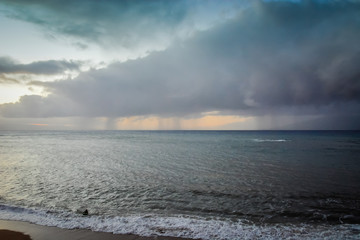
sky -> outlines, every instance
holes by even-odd
[[[96,1],[86,0],[0,0],[0,130],[115,130],[267,130],[290,129],[301,130],[316,129],[325,130],[360,129],[360,0],[177,0],[173,1],[163,0]]]

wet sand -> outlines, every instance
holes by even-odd
[[[11,240],[31,240],[30,236],[28,235],[26,235],[20,232],[18,232],[7,230],[0,230],[0,239]]]
[[[152,240],[185,240],[185,238],[167,237],[162,237],[158,236],[152,237],[144,237],[133,235],[114,234],[110,233],[100,232],[95,232],[90,230],[84,229],[75,229],[71,230],[54,227],[50,227],[37,225],[25,222],[17,221],[12,221],[0,220],[0,235],[0,239],[13,240],[46,240],[50,239],[55,240],[86,240]],[[8,230],[6,231],[1,231],[2,230]]]

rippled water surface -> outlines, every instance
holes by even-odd
[[[360,237],[360,132],[229,131],[225,132],[189,131],[86,131],[79,132],[39,131],[2,131],[0,137],[0,218],[23,220],[69,228],[74,227],[83,227],[112,232],[127,232],[145,235],[165,235],[195,237],[207,239],[228,239],[255,238],[260,236],[310,238],[319,237],[336,238],[340,237],[355,238]],[[89,217],[82,217],[81,212],[87,208],[90,213]],[[209,229],[218,228],[214,233]]]

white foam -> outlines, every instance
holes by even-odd
[[[216,219],[207,219],[199,217],[181,215],[168,217],[153,215],[136,215],[117,217],[87,216],[82,216],[74,213],[64,212],[51,212],[39,209],[30,209],[0,204],[0,219],[25,221],[41,225],[52,226],[69,229],[77,228],[90,229],[96,231],[110,232],[122,234],[134,234],[144,236],[169,236],[193,238],[200,238],[205,240],[216,239],[222,240],[233,239],[327,239],[355,239],[360,236],[354,236],[354,231],[358,231],[358,225],[340,225],[336,226],[326,225],[282,225],[278,224],[258,226],[246,224],[240,221],[235,221]]]
[[[286,142],[290,140],[282,139],[253,139],[254,142]]]

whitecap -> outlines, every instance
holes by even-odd
[[[52,212],[41,209],[25,208],[0,204],[0,218],[6,220],[15,220],[24,221],[47,226],[54,226],[67,229],[81,228],[95,231],[110,232],[118,234],[134,234],[142,236],[165,236],[182,237],[207,240],[214,239],[222,240],[247,239],[345,239],[355,239],[354,231],[357,230],[358,225],[323,225],[299,224],[295,225],[289,224],[276,224],[258,225],[246,223],[240,220],[234,221],[217,218],[205,218],[185,215],[165,216],[146,214],[110,217],[90,215],[86,217],[75,213],[67,212]]]
[[[286,142],[291,140],[281,139],[251,139],[255,142]]]

